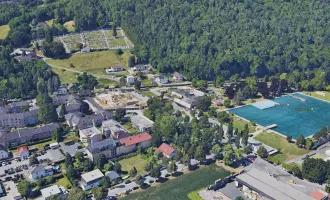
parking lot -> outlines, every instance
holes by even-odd
[[[61,148],[64,154],[69,153],[72,157],[74,156],[76,152],[84,152],[84,147],[83,149],[79,143],[75,143],[70,145],[65,145],[61,144]]]

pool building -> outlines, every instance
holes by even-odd
[[[328,127],[330,124],[330,102],[329,102],[304,95],[300,93],[295,93],[293,94],[284,96],[277,98],[262,101],[254,103],[241,107],[228,110],[230,112],[240,117],[256,123],[264,127],[272,126],[273,130],[285,136],[291,136],[296,139],[300,133],[305,137],[311,136],[325,126]]]

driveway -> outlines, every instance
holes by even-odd
[[[108,194],[108,196],[116,196],[116,194],[121,195],[119,194],[125,193],[127,190],[132,189],[133,191],[133,187],[139,186],[134,182],[132,181],[131,183],[127,184],[122,183],[115,186],[113,187],[117,187],[113,189],[109,189]]]
[[[85,151],[84,148],[78,149],[78,146],[82,146],[78,143],[75,143],[71,145],[61,145],[61,148],[64,154],[69,153],[72,157],[74,156],[76,152],[83,152]]]

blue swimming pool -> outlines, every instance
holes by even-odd
[[[271,100],[275,102],[279,105],[277,106],[265,109],[260,109],[252,105],[245,106],[240,108],[235,108],[228,111],[232,113],[263,126],[267,126],[273,124],[277,124],[277,126],[274,130],[286,136],[290,135],[294,138],[297,138],[300,133],[307,137],[311,135],[320,130],[320,128],[324,126],[328,127],[330,124],[330,103],[325,101],[319,100],[299,93],[298,95],[297,93],[292,95],[303,98],[307,100],[304,102],[298,99],[288,96],[273,99]]]

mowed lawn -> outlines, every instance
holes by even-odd
[[[5,39],[7,36],[10,30],[10,29],[9,25],[4,25],[0,26],[0,39]]]
[[[326,95],[324,96],[322,96],[318,94],[315,92],[301,92],[304,94],[308,96],[310,96],[314,97],[328,101],[330,101],[330,92],[326,91],[320,91]]]
[[[197,194],[193,191],[197,191],[206,187],[212,184],[215,180],[222,179],[230,174],[230,173],[222,168],[218,167],[214,164],[208,166],[204,166],[199,169],[178,177],[156,186],[152,186],[148,188],[143,191],[131,194],[126,197],[121,199],[130,200],[132,199],[137,200],[174,200],[197,199],[188,197],[194,197]],[[195,195],[191,195],[194,193]]]
[[[130,55],[129,51],[124,51],[124,54],[120,55],[116,55],[116,51],[98,51],[100,52],[82,53],[74,54],[67,58],[59,59],[48,59],[46,62],[50,64],[76,70],[85,72],[90,73],[103,75],[106,74],[105,69],[109,68],[112,66],[122,66],[127,67],[128,58],[131,54]],[[73,66],[72,68],[70,65],[71,63]]]
[[[286,161],[297,157],[305,154],[309,152],[309,150],[299,148],[293,143],[289,143],[284,137],[274,133],[267,133],[265,132],[261,133],[253,138],[267,145],[280,151],[282,153],[275,156],[276,157],[281,161]]]
[[[148,160],[142,158],[141,155],[138,155],[133,157],[121,160],[119,162],[122,167],[122,171],[126,171],[128,174],[133,167],[134,166],[137,170],[138,174],[142,174],[146,172],[145,171],[144,168],[148,161]]]
[[[74,83],[77,82],[77,73],[72,72],[68,71],[64,71],[61,69],[56,68],[52,67],[52,71],[58,75],[60,80],[62,84],[70,83]]]

